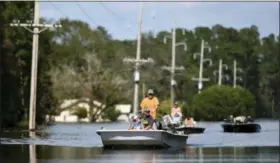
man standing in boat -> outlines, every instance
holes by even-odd
[[[141,104],[140,105],[142,114],[145,108],[149,109],[150,113],[150,114],[152,117],[154,121],[156,119],[157,111],[158,113],[159,102],[157,98],[157,97],[154,96],[154,91],[151,89],[149,89],[148,92],[148,96],[142,100]]]

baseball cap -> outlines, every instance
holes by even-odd
[[[154,91],[151,89],[149,89],[148,92],[148,94],[154,94]]]

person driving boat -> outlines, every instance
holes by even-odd
[[[147,108],[150,110],[150,114],[152,117],[154,121],[156,119],[157,111],[158,113],[159,102],[157,98],[157,97],[154,96],[154,91],[151,89],[149,89],[148,92],[148,97],[145,97],[142,101],[140,105],[142,112],[143,114],[144,109]]]

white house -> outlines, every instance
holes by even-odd
[[[120,121],[124,121],[128,122],[129,120],[131,109],[131,105],[129,104],[117,104],[119,105],[115,105],[115,109],[120,111],[121,113],[121,114],[118,118],[117,120]]]
[[[59,108],[61,111],[59,115],[58,116],[54,116],[54,121],[57,122],[89,122],[89,120],[88,118],[80,119],[80,121],[77,115],[72,115],[72,114],[75,110],[75,109],[79,108],[83,108],[87,110],[87,111],[89,115],[89,107],[88,103],[89,99],[87,98],[83,98],[85,99],[67,99],[63,101]],[[101,102],[95,101],[93,102],[95,106],[100,106],[103,104],[99,103]],[[97,122],[99,121],[103,121],[102,116],[102,114],[99,118],[98,116]],[[95,108],[92,110],[94,111],[97,109]],[[104,105],[103,107],[105,107]]]

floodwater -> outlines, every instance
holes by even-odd
[[[58,124],[48,127],[41,131],[31,135],[27,132],[7,132],[1,133],[0,158],[1,163],[51,163],[106,163],[157,163],[196,162],[238,162],[242,163],[251,162],[279,162],[279,121],[260,120],[255,122],[260,124],[262,128],[261,133],[252,133],[248,134],[242,133],[223,133],[219,122],[198,122],[198,126],[207,128],[203,134],[190,135],[187,141],[187,145],[185,149],[161,149],[139,150],[123,150],[103,149],[101,140],[95,131],[103,127],[107,129],[127,129],[128,123],[104,124]]]

